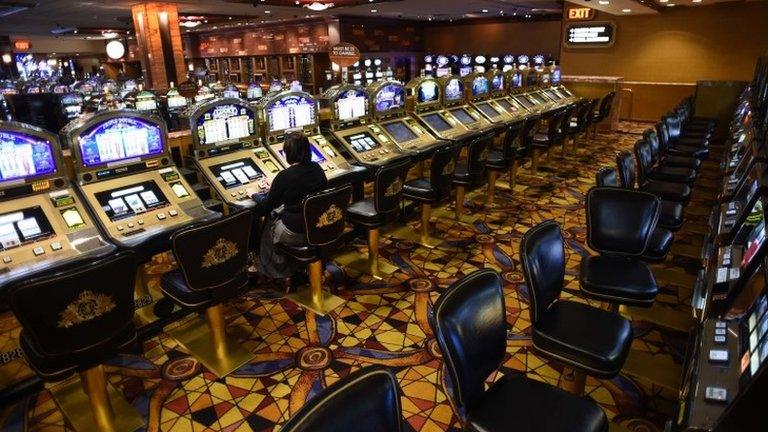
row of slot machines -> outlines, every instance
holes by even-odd
[[[671,426],[673,431],[733,431],[764,430],[765,424],[760,408],[768,394],[768,297],[768,260],[766,256],[766,205],[768,201],[768,155],[766,151],[767,129],[756,114],[756,90],[754,86],[746,89],[741,97],[732,122],[721,166],[724,175],[718,202],[710,217],[710,232],[703,250],[704,268],[700,271],[694,291],[692,307],[699,324],[691,336],[684,369],[678,417]]]

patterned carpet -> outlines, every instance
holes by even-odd
[[[326,268],[326,285],[336,285],[346,304],[326,318],[305,312],[268,287],[260,287],[227,306],[228,332],[256,355],[256,359],[224,379],[217,379],[165,333],[144,343],[141,355],[121,355],[108,363],[109,378],[147,420],[147,431],[273,431],[309,399],[340,378],[365,365],[382,364],[394,368],[403,390],[402,407],[411,431],[457,431],[461,428],[450,401],[451,385],[447,381],[442,359],[427,321],[433,302],[449,284],[477,269],[489,266],[501,272],[504,281],[509,328],[507,354],[502,371],[506,373],[527,373],[528,377],[558,385],[562,368],[537,356],[530,347],[529,295],[522,277],[518,254],[519,242],[524,232],[543,220],[554,219],[564,226],[568,252],[567,286],[563,296],[581,301],[577,277],[580,256],[590,253],[585,244],[584,195],[594,182],[594,172],[602,165],[613,165],[615,152],[629,148],[647,125],[623,123],[617,134],[601,134],[577,155],[562,157],[557,149],[535,177],[525,167],[513,192],[499,188],[497,204],[489,207],[478,203],[483,197],[483,190],[468,195],[468,210],[479,219],[472,227],[438,216],[437,231],[446,242],[444,248],[431,250],[383,234],[382,255],[401,269],[384,281],[373,281],[345,271],[331,262]],[[601,405],[618,430],[646,432],[663,431],[663,423],[674,415],[677,391],[641,376],[624,373],[610,381],[587,378],[587,395]],[[653,320],[633,319],[635,339],[632,349],[648,355],[647,370],[682,363],[687,334],[655,324]],[[2,431],[69,431],[47,390],[0,410]],[[662,287],[657,307],[682,317],[689,316],[690,284],[694,268],[690,259],[680,254],[655,267]],[[689,209],[686,228],[675,236],[680,248],[695,248],[700,225],[705,221],[706,200],[697,195]],[[0,345],[7,354],[17,347],[18,324],[8,315],[0,319]],[[8,384],[31,374],[22,361],[9,359],[0,369],[0,378]],[[148,269],[151,283],[172,264],[157,262]],[[364,251],[363,242],[349,246]],[[416,230],[419,222],[409,223]]]

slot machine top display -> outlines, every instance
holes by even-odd
[[[418,77],[411,80],[406,86],[406,90],[408,94],[412,99],[413,103],[413,111],[417,113],[436,110],[440,108],[442,104],[442,96],[441,85],[437,79],[430,77]]]
[[[118,245],[129,248],[138,247],[156,236],[164,236],[190,223],[215,219],[221,215],[205,208],[190,186],[173,164],[167,144],[167,133],[165,123],[155,115],[132,110],[101,111],[71,122],[62,132],[71,147],[74,167],[80,189],[108,236]]]
[[[495,98],[504,96],[506,92],[506,88],[505,84],[506,76],[501,70],[497,69],[493,69],[486,74],[486,75],[490,83],[490,91],[491,97]]]
[[[387,80],[373,83],[368,88],[368,92],[370,96],[370,111],[374,122],[385,120],[391,118],[403,116],[405,114],[406,94],[405,86],[396,81]]]
[[[468,100],[474,102],[489,99],[491,95],[491,82],[485,74],[474,72],[464,77],[464,82]]]
[[[61,160],[58,137],[34,126],[13,122],[0,122],[0,289],[9,283],[30,276],[36,272],[66,264],[80,258],[105,255],[114,251],[115,247],[104,240],[84,204],[72,188]]]
[[[217,98],[199,102],[188,107],[182,115],[188,122],[192,137],[195,158],[203,158],[243,148],[257,147],[260,143],[258,127],[257,113],[247,101],[237,98]]]
[[[474,130],[487,128],[491,126],[490,122],[484,117],[473,107],[466,102],[465,82],[463,78],[457,75],[449,75],[438,79],[441,85],[442,93],[441,101],[443,106],[450,114],[453,117],[469,129]]]
[[[431,77],[420,77],[412,79],[406,87],[408,91],[410,111],[437,137],[450,140],[461,140],[474,135],[469,126],[465,125],[453,116],[443,105],[443,86],[439,80]]]
[[[165,100],[167,108],[171,110],[178,110],[186,108],[188,106],[188,102],[187,98],[181,95],[176,87],[171,87],[165,95]]]
[[[329,108],[331,120],[330,125],[332,130],[336,130],[363,125],[370,123],[370,112],[369,95],[366,89],[362,86],[351,84],[344,84],[334,86],[325,91],[322,96],[321,102]]]

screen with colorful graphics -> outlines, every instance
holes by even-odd
[[[464,85],[461,79],[457,78],[449,79],[445,86],[445,93],[444,95],[445,101],[450,102],[462,100],[464,96]]]
[[[367,115],[368,107],[368,99],[366,93],[361,89],[350,89],[343,92],[334,102],[334,107],[336,118],[340,121],[351,121]]]
[[[388,111],[403,108],[405,104],[405,89],[402,85],[396,84],[387,84],[380,88],[375,97],[375,108],[377,113],[384,113]]]
[[[503,91],[505,87],[504,86],[504,75],[502,74],[497,74],[493,76],[491,84],[493,90],[496,91]]]
[[[275,101],[266,109],[267,115],[268,131],[273,132],[299,128],[317,123],[315,101],[306,97],[301,95],[291,94],[283,97]]]
[[[163,133],[159,125],[134,117],[117,117],[97,124],[91,127],[79,136],[79,144],[83,165],[89,167],[142,157],[162,154],[165,150]]]
[[[31,178],[53,174],[56,170],[54,151],[50,142],[35,136],[21,133],[6,131],[0,131],[0,181],[6,181],[24,178]]]
[[[228,142],[253,135],[255,132],[255,117],[253,111],[237,104],[224,104],[215,106],[197,118],[197,122],[196,129],[200,145],[214,145],[218,143]]]
[[[417,95],[417,99],[419,104],[439,102],[439,87],[436,81],[428,80],[423,82],[419,85]]]
[[[486,77],[482,76],[478,76],[473,80],[472,85],[472,92],[473,96],[480,96],[489,93],[489,81]]]

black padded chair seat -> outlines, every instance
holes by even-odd
[[[302,263],[307,263],[315,261],[319,259],[319,253],[318,248],[306,244],[296,245],[288,245],[281,243],[276,244],[278,250],[290,256],[294,259]]]
[[[88,369],[109,359],[93,354],[100,351],[99,346],[89,349],[87,357],[72,355],[65,355],[53,356],[42,353],[40,348],[22,331],[20,334],[19,343],[30,368],[46,382],[54,382],[63,380],[77,372]],[[120,330],[113,340],[103,344],[105,352],[111,352],[123,350],[136,341],[137,334],[134,324],[130,323]]]
[[[212,302],[210,291],[201,291],[191,290],[187,285],[184,279],[181,269],[176,269],[162,275],[161,280],[161,289],[166,296],[170,297],[177,303],[189,307],[199,307]]]
[[[679,138],[672,141],[672,146],[687,146],[695,148],[704,149],[708,147],[708,138],[705,136],[685,135],[681,135]]]
[[[535,348],[551,358],[577,369],[583,370],[599,378],[612,378],[620,371],[628,354],[633,336],[633,332],[629,321],[619,315],[581,303],[561,300],[551,305],[533,328],[533,343]]]
[[[474,175],[467,171],[467,165],[464,163],[457,163],[456,166],[453,179],[452,181],[454,185],[471,186],[478,184],[482,178],[483,173],[479,173]]]
[[[674,236],[671,230],[661,227],[657,227],[650,236],[646,250],[643,254],[643,258],[649,261],[663,261],[666,257],[670,250],[674,240]]]
[[[676,156],[672,155],[666,155],[659,163],[660,166],[669,167],[676,167],[692,169],[698,171],[701,166],[701,160],[695,157]]]
[[[430,179],[426,178],[415,178],[417,179],[410,180],[405,183],[403,189],[403,196],[410,199],[417,199],[423,202],[432,202],[437,200],[437,196],[436,191],[432,188]]]
[[[674,231],[679,230],[682,226],[684,218],[684,210],[683,205],[677,202],[662,200],[661,205],[660,214],[658,222],[658,226]]]
[[[588,297],[603,301],[636,306],[651,306],[658,292],[658,287],[653,274],[644,262],[634,259],[608,255],[584,257],[581,261],[580,270],[580,282],[582,291]]]
[[[605,414],[597,405],[582,397],[576,396],[563,390],[544,383],[525,378],[523,374],[518,375],[506,375],[493,384],[481,397],[476,406],[467,416],[466,431],[480,432],[512,430],[516,432],[555,432],[568,431],[591,432],[608,432],[608,424]]]
[[[667,149],[667,154],[677,156],[690,157],[694,157],[700,159],[708,157],[709,150],[706,148],[700,148],[692,146],[679,145],[675,145],[671,146]]]
[[[648,178],[654,180],[666,181],[676,183],[694,184],[697,174],[695,170],[687,168],[658,166],[656,167],[648,174]]]
[[[549,138],[547,134],[537,133],[533,136],[531,143],[532,146],[541,149],[545,149],[545,150],[549,148],[550,144]]]
[[[651,193],[659,197],[660,199],[683,203],[687,203],[690,199],[691,195],[691,190],[690,186],[683,184],[652,180],[645,183],[640,189],[643,191]]]
[[[357,224],[365,226],[375,226],[377,227],[383,224],[385,214],[377,213],[373,199],[373,197],[355,202],[348,207],[347,212],[347,219],[354,224]]]
[[[486,163],[486,168],[489,169],[499,171],[505,171],[509,170],[510,166],[509,161],[505,160],[502,152],[498,150],[492,150],[488,152]]]

